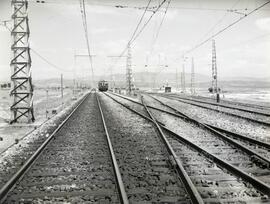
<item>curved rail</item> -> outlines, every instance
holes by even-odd
[[[212,160],[218,164],[231,172],[235,175],[240,177],[254,186],[257,190],[262,192],[267,195],[270,196],[270,186],[254,177],[243,171],[237,167],[234,166],[225,161],[217,156],[214,155],[210,153],[206,150],[193,143],[187,139],[183,138],[183,137],[164,126],[160,124],[160,127],[164,130],[168,132],[177,139],[182,141],[183,142],[184,142],[198,151],[202,153],[208,158]],[[138,112],[127,105],[124,104],[120,102],[114,98],[105,93],[105,95],[106,95],[119,104],[120,104],[135,113],[148,120],[149,121],[154,122],[152,119]],[[157,124],[158,123],[160,122],[156,120]]]
[[[110,154],[112,161],[114,169],[114,172],[116,177],[117,185],[120,196],[121,203],[126,204],[128,204],[129,203],[125,189],[121,175],[117,162],[112,145],[105,121],[104,116],[101,105],[99,99],[97,95],[97,93],[95,93],[95,94],[99,109],[102,120],[103,125],[105,133],[106,133],[106,139],[109,149]]]
[[[107,94],[108,93],[104,93],[104,94],[112,99],[119,104],[123,106],[133,112],[137,114],[147,120],[153,122],[156,126],[161,137],[169,153],[173,158],[174,159],[176,168],[181,180],[184,184],[187,191],[188,192],[193,203],[203,204],[204,203],[201,197],[196,188],[189,177],[182,165],[180,160],[177,158],[176,154],[163,133],[160,127],[157,123],[158,122],[140,113],[135,110],[124,104],[123,104]]]
[[[22,178],[35,162],[41,154],[45,148],[52,140],[55,136],[57,132],[59,132],[74,113],[83,103],[89,95],[91,92],[87,94],[84,97],[73,110],[66,118],[54,131],[42,144],[35,152],[23,165],[5,184],[0,190],[0,203],[2,203],[5,199],[9,191],[14,187],[17,182],[18,181]]]

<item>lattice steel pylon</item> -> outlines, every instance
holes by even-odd
[[[132,74],[132,66],[131,62],[132,64],[131,59],[131,49],[130,44],[128,44],[127,55],[126,70],[126,90],[128,95],[130,95],[132,92],[133,88],[132,77],[133,79]]]
[[[215,40],[212,40],[212,93],[218,93],[217,77],[217,68],[216,55],[216,51]]]
[[[13,28],[11,32],[13,43],[11,47],[12,53],[13,53],[11,62],[12,76],[11,74],[12,88],[10,94],[13,99],[11,107],[12,118],[10,123],[18,122],[19,119],[23,121],[32,122],[36,119],[34,118],[33,103],[33,88],[31,74],[31,60],[29,44],[29,31],[28,16],[27,12],[28,4],[27,0],[12,0],[11,3],[13,10],[12,18],[14,23]]]
[[[191,83],[190,90],[191,94],[195,94],[195,79],[194,64],[194,59],[192,56],[191,61]]]

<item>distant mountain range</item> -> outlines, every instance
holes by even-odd
[[[160,87],[166,85],[174,87],[178,84],[179,88],[181,85],[181,77],[179,72],[178,76],[174,73],[166,73],[160,72],[162,73],[144,72],[137,72],[133,74],[134,83],[136,87]],[[220,87],[255,87],[270,88],[270,77],[265,78],[245,77],[226,77],[219,80]],[[95,76],[94,81],[95,85],[100,80],[107,80],[111,86],[120,87],[125,87],[126,82],[126,78],[125,74],[114,74],[113,76],[109,75],[103,76]],[[38,88],[53,87],[60,86],[60,78],[53,78],[51,79],[33,80],[34,85]],[[195,87],[209,87],[211,83],[211,77],[201,74],[195,74],[195,83],[196,81]],[[90,85],[90,81],[82,78],[77,78],[75,82],[79,85]],[[186,87],[190,86],[191,77],[191,73],[186,73],[185,76]],[[73,87],[73,79],[64,79],[64,86]]]

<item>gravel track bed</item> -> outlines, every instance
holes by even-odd
[[[151,112],[155,118],[166,125],[167,127],[183,137],[191,141],[195,144],[206,150],[210,153],[215,155],[229,163],[239,168],[262,181],[266,183],[270,184],[270,173],[269,169],[266,169],[262,164],[255,161],[247,154],[229,143],[221,139],[217,136],[210,132],[201,128],[194,124],[192,124],[183,120],[164,113],[160,113],[159,111],[153,110]],[[153,99],[145,97],[144,99],[147,105],[149,105]],[[262,156],[269,157],[269,152],[262,152]],[[126,103],[132,103],[131,101]]]
[[[105,119],[107,124],[109,133],[111,137],[112,143],[122,176],[125,187],[130,203],[189,203],[188,196],[178,178],[177,175],[170,165],[168,153],[161,141],[153,125],[128,110],[103,94],[101,94],[101,103],[104,110]]]
[[[270,142],[270,128],[263,125],[257,124],[252,123],[240,118],[238,118],[221,113],[217,113],[216,111],[208,110],[202,108],[187,104],[181,103],[177,101],[160,97],[155,97],[158,99],[182,112],[190,117],[200,121],[204,123],[207,123],[221,128],[230,131],[244,135],[253,138],[268,142]]]
[[[18,202],[29,203],[38,203],[42,202],[51,203],[113,203],[119,203],[119,201],[115,178],[108,148],[106,138],[96,100],[92,93],[70,118],[65,125],[55,136],[51,142],[46,148],[32,167],[9,195],[6,203],[14,203]]]
[[[255,113],[251,113],[239,110],[237,110],[229,108],[222,107],[213,105],[200,103],[195,101],[183,100],[176,97],[173,97],[176,99],[185,102],[191,103],[195,105],[199,105],[205,107],[210,108],[214,110],[221,111],[228,113],[230,113],[234,114],[248,118],[249,118],[260,121],[270,123],[270,117],[261,115]]]
[[[251,186],[234,176],[229,173],[196,151],[192,149],[183,143],[180,142],[172,137],[167,133],[166,135],[170,143],[178,156],[182,162],[183,166],[193,182],[204,201],[206,203],[263,203],[265,197],[259,192]]]
[[[224,141],[210,132],[202,129],[195,125],[184,121],[185,120],[180,120],[168,115],[157,111],[151,111],[155,118],[164,123],[167,127],[175,132],[181,136],[191,141],[195,144],[206,150],[210,153],[215,155],[229,163],[239,168],[262,181],[266,183],[270,184],[270,176],[270,171],[260,164],[261,163],[256,164],[251,157],[244,152],[225,141]],[[267,154],[262,154],[263,157]],[[269,177],[267,180],[266,177],[267,176]]]
[[[175,139],[165,132],[170,143],[182,162],[183,165],[188,174],[206,203],[217,203],[221,202],[228,203],[263,203],[267,198],[251,186],[251,185],[244,182],[240,179],[232,175],[226,170],[219,167],[214,163],[203,156],[201,154]],[[178,118],[174,120],[172,117],[154,110],[151,111],[153,115],[171,129],[183,136],[186,135],[186,138],[191,140],[191,135],[195,135],[198,136],[191,141],[206,149],[210,148],[211,152],[217,155],[221,158],[228,161],[230,163],[235,165],[244,170],[249,170],[248,173],[252,173],[256,172],[249,168],[248,164],[254,165],[250,160],[249,156],[244,154],[236,149],[231,147],[230,145],[217,138],[213,138],[207,137],[206,131],[202,130],[198,131],[198,127],[196,126],[191,127],[184,122],[180,124],[175,122]],[[125,104],[144,114],[147,114],[137,105],[132,105],[132,102],[125,100]],[[269,173],[269,171],[256,166],[256,170],[261,169],[261,172],[256,173],[262,173],[265,177],[265,172]],[[144,96],[145,101],[149,106],[149,97]],[[156,106],[153,103],[154,101],[152,98],[151,105]],[[220,154],[220,148],[224,149]],[[241,162],[237,162],[239,158]]]
[[[266,158],[270,159],[270,153],[269,149],[266,148],[262,146],[252,144],[248,142],[235,138],[232,139],[235,139],[240,143],[250,149],[251,149],[259,154],[264,156]],[[144,97],[147,102],[147,104],[151,104],[155,107],[157,107],[161,109],[163,109],[167,106],[164,106],[157,101],[146,95]],[[171,108],[169,111],[172,112]],[[154,111],[158,112],[159,111],[153,110]],[[175,119],[177,120],[176,116]],[[181,120],[180,117],[179,120]],[[227,136],[230,137],[230,135]],[[165,114],[167,113],[162,113]]]
[[[132,102],[127,100],[128,99],[124,99],[118,96],[112,95],[113,94],[108,94],[109,96],[122,103],[130,107],[131,108],[135,109],[139,112],[143,114],[145,114],[145,111],[143,106]],[[140,101],[139,101],[140,103],[142,102]]]
[[[0,187],[2,187],[14,174],[39,147],[47,138],[57,127],[71,112],[76,106],[79,102],[78,100],[71,106],[67,108],[57,115],[52,119],[43,124],[40,128],[37,129],[32,133],[23,139],[17,144],[13,146],[4,152],[0,156]]]

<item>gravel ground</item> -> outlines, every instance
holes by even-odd
[[[217,111],[208,110],[198,107],[187,104],[181,103],[177,101],[169,99],[162,97],[155,97],[157,98],[163,102],[175,108],[181,112],[182,112],[190,117],[200,121],[206,123],[234,132],[250,137],[268,142],[270,142],[270,128],[263,125],[255,124],[251,122],[249,122],[243,119],[216,112]]]
[[[96,100],[94,94],[91,94],[72,116],[65,125],[65,127],[58,132],[52,142],[50,143],[31,169],[15,188],[9,196],[6,202],[11,203],[18,201],[36,203],[44,202],[49,203],[119,203],[117,190],[116,189],[116,184],[106,138]]]
[[[57,127],[67,116],[71,112],[78,102],[78,101],[73,103],[70,107],[68,107],[62,111],[53,118],[45,123],[39,128],[34,131],[26,137],[25,137],[16,144],[12,146],[0,155],[0,187],[14,174],[33,153],[39,146]]]
[[[137,116],[125,108],[121,106],[103,94],[101,96],[102,104],[109,132],[122,175],[126,190],[131,203],[180,203],[180,201],[187,204],[187,195],[177,177],[176,173],[174,172],[169,164],[169,159],[168,154],[157,133],[151,124],[140,117]]]
[[[72,94],[71,90],[66,89],[64,93],[63,102],[63,106],[62,103],[61,96],[59,91],[51,90],[49,93],[49,99],[47,104],[46,95],[46,90],[36,90],[34,104],[35,122],[30,124],[16,123],[12,124],[8,124],[9,118],[4,122],[0,122],[0,137],[3,139],[0,142],[0,153],[9,147],[15,144],[17,140],[20,140],[31,133],[37,128],[38,128],[50,118],[56,116],[52,112],[52,110],[56,110],[57,113],[61,112],[61,111],[70,106],[71,106],[74,101],[71,100]],[[4,105],[0,109],[10,117],[10,112],[8,104],[10,97],[5,95],[7,94],[0,90],[0,96],[5,98],[6,101],[3,101],[4,99],[0,99],[0,106]],[[45,117],[46,107],[48,110],[48,119]],[[1,118],[1,112],[0,115]]]

